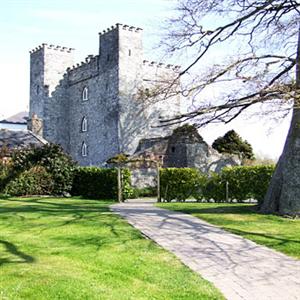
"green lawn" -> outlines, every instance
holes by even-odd
[[[183,265],[171,254],[165,251],[149,240],[143,238],[141,234],[120,218],[110,212],[108,208],[109,202],[102,202],[90,200],[47,198],[31,198],[25,199],[15,198],[13,199],[0,199],[0,299],[35,299],[39,300],[50,299],[116,299],[120,300],[133,299],[224,299],[220,293],[209,283]]]
[[[231,232],[242,236],[253,241],[277,250],[286,254],[300,259],[300,220],[298,219],[294,220],[272,215],[266,215],[255,213],[255,206],[250,204],[235,204],[213,203],[163,203],[157,205],[160,207],[172,210],[180,211],[191,214],[208,222],[219,226]]]

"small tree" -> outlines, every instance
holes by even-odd
[[[215,149],[219,152],[222,153],[236,154],[237,155],[243,159],[248,159],[252,160],[254,159],[254,155],[252,147],[247,141],[242,139],[234,130],[230,130],[222,137],[217,138],[213,143],[212,146]]]

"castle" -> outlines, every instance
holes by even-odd
[[[73,59],[74,49],[51,45],[43,44],[30,52],[30,107],[28,129],[41,136],[48,141],[59,144],[81,165],[102,165],[110,158],[119,153],[133,154],[141,139],[169,136],[173,127],[157,127],[160,118],[172,117],[180,113],[180,98],[177,94],[165,100],[149,101],[142,96],[150,92],[153,87],[167,79],[178,77],[179,67],[146,61],[143,56],[142,29],[127,25],[118,24],[99,34],[99,55],[88,55],[84,62],[74,65]]]

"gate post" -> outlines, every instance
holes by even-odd
[[[161,202],[160,186],[160,172],[159,163],[157,160],[156,164],[157,174],[157,202]]]
[[[118,187],[118,200],[120,203],[123,202],[122,191],[122,183],[121,174],[121,170],[120,166],[117,167],[117,171]]]

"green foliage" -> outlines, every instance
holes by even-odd
[[[117,170],[108,168],[88,167],[77,167],[74,173],[74,177],[72,191],[71,190],[72,195],[75,195],[87,197],[95,199],[117,199]],[[123,196],[123,199],[126,199],[131,196],[132,192],[131,183],[130,177],[131,177],[130,171],[127,169],[122,169]]]
[[[9,170],[7,165],[1,162],[0,163],[0,191],[1,193],[4,189],[7,181],[8,174],[8,170]]]
[[[202,187],[198,183],[202,181],[203,174],[202,176],[199,171],[195,169],[189,168],[165,168],[160,170],[161,192],[161,198],[168,202],[172,200],[176,200],[183,201],[196,194],[199,195],[202,193],[198,190]]]
[[[131,194],[130,198],[135,199],[135,198],[148,197],[156,197],[157,195],[157,187],[146,187],[144,188],[132,188],[132,196]]]
[[[210,177],[206,177],[206,181],[203,181],[202,191],[202,195],[201,195],[205,200],[209,200],[212,199],[216,202],[225,202],[226,200],[226,183],[220,175],[216,173],[212,173]]]
[[[51,175],[47,172],[45,168],[40,166],[35,166],[30,169],[23,172],[18,176],[7,184],[3,193],[15,196],[32,195],[51,195],[53,192],[55,183]]]
[[[184,201],[190,197],[192,197],[200,201],[208,201],[212,199],[215,202],[226,202],[226,183],[228,183],[228,201],[236,201],[241,202],[250,198],[255,199],[260,203],[263,200],[268,188],[269,183],[275,168],[274,165],[264,165],[262,166],[239,166],[224,168],[220,174],[213,173],[208,176],[201,174],[197,169],[183,168],[168,168],[160,170],[161,182],[161,195],[164,200],[168,202],[172,200]]]
[[[217,138],[213,143],[212,146],[215,149],[219,152],[222,153],[236,154],[237,155],[243,159],[250,159],[250,160],[254,159],[254,155],[252,147],[247,141],[242,139],[234,130],[230,130],[222,137]]]
[[[8,177],[10,181],[17,179],[24,172],[32,169],[33,167],[38,166],[43,167],[46,171],[51,177],[53,181],[53,185],[52,194],[62,194],[71,190],[73,178],[73,173],[75,164],[71,158],[71,157],[64,153],[63,149],[59,146],[54,144],[47,144],[42,147],[29,147],[14,151],[10,164],[10,169]],[[14,184],[22,181],[16,180]],[[44,187],[40,187],[42,191]],[[34,190],[34,187],[31,188]]]
[[[273,165],[265,165],[261,166],[239,166],[224,168],[220,174],[213,174],[207,181],[203,188],[203,195],[206,200],[213,199],[217,202],[226,202],[226,182],[228,182],[229,197],[229,201],[236,200],[239,202],[252,198],[257,200],[259,203],[263,200],[266,193],[273,173],[275,168]]]

